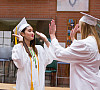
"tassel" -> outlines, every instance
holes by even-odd
[[[32,60],[30,56],[31,66],[31,86],[30,90],[34,90],[32,79]]]
[[[33,86],[33,82],[31,82],[31,89],[29,90],[34,90]]]
[[[15,46],[17,43],[17,37],[15,37]],[[15,34],[17,35],[17,25],[16,28]]]

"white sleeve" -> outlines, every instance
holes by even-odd
[[[53,51],[50,44],[49,49],[45,43],[44,44],[44,50],[46,54],[47,60],[46,58],[45,65],[51,64],[49,63],[52,63],[53,60],[56,60],[55,55],[54,57]]]
[[[91,57],[91,52],[89,46],[86,45],[85,42],[84,42],[81,40],[74,40],[72,44],[71,43],[70,47],[64,48],[60,46],[57,39],[56,38],[51,41],[51,46],[53,49],[54,53],[57,58],[57,60],[65,62],[71,63],[75,62],[73,63],[83,62],[83,60],[88,61],[92,56]]]
[[[27,55],[25,54],[24,49],[20,44],[18,44],[14,46],[12,52],[12,59],[17,68],[22,68],[25,64],[27,59]]]
[[[50,56],[47,51],[48,49],[48,48],[44,43],[44,48],[40,45],[36,45],[36,47],[38,51],[38,56],[40,60],[41,58],[41,60],[44,64],[45,66],[49,64],[54,60],[50,58]]]

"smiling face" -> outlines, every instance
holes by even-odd
[[[35,36],[33,28],[30,26],[26,27],[26,28],[24,32],[21,32],[21,34],[24,38],[25,39],[29,41],[33,40],[34,38],[34,34]]]

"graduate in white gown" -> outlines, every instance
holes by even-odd
[[[55,35],[56,29],[55,21],[53,19],[50,26],[49,24],[49,32],[51,39],[51,44],[52,50],[51,49],[52,54],[54,51],[53,57],[54,55],[54,59],[56,55],[57,60],[59,60],[65,62],[70,63],[70,90],[100,90],[100,76],[97,74],[99,73],[100,59],[99,52],[100,54],[100,43],[98,35],[96,31],[95,27],[97,23],[97,20],[100,20],[92,16],[81,12],[84,16],[79,20],[79,25],[77,24],[73,30],[71,32],[71,37],[72,43],[69,47],[65,48],[61,47],[59,44],[58,40],[57,40]],[[80,31],[81,33],[81,40],[77,40],[75,39],[75,35],[77,31]]]
[[[14,63],[18,69],[17,74],[16,86],[16,90],[44,90],[45,84],[45,71],[46,65],[51,63],[52,61],[53,60],[49,59],[49,55],[46,53],[47,49],[47,48],[49,45],[50,44],[45,35],[43,38],[41,39],[43,39],[45,43],[44,48],[40,45],[35,45],[35,34],[33,29],[27,22],[25,18],[23,18],[20,23],[16,26],[17,27],[13,29],[15,30],[13,30],[15,34],[12,34],[19,39],[19,43],[13,47],[12,54],[12,58]],[[15,42],[17,42],[16,39]]]

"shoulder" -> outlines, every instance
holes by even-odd
[[[89,47],[92,48],[95,46],[97,46],[97,42],[94,36],[88,36],[87,38],[82,41]]]
[[[39,49],[43,49],[44,48],[40,45],[36,45],[34,46],[38,49],[39,47]]]
[[[79,40],[74,40],[72,44],[72,45],[77,46],[81,46],[79,45],[84,46],[90,46],[88,45],[92,43],[93,45],[93,42],[96,42],[95,38],[93,36],[89,36],[85,39]]]
[[[87,45],[90,47],[92,51],[98,50],[98,47],[97,42],[94,36],[89,36],[86,41]]]
[[[14,45],[13,49],[21,49],[22,48],[21,44],[18,44]]]
[[[80,51],[83,52],[90,52],[90,47],[87,43],[86,39],[81,39],[83,40],[74,40],[70,47],[71,49],[72,50],[80,52]]]
[[[71,48],[77,49],[75,48],[82,50],[86,50],[84,51],[91,52],[89,51],[95,52],[95,49],[97,49],[97,46],[95,38],[93,36],[89,36],[85,39],[79,40],[74,40],[71,46]]]
[[[35,45],[36,49],[37,47],[38,52],[41,51],[45,50],[44,49],[41,45]]]

